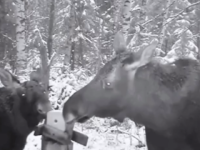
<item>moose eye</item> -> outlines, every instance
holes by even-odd
[[[112,89],[113,88],[112,83],[108,82],[106,82],[105,87],[105,89]]]
[[[110,82],[106,82],[106,86],[110,86],[112,84]]]
[[[102,85],[103,89],[111,89],[112,87],[112,83],[104,81],[102,81]]]

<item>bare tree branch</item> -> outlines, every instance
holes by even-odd
[[[169,8],[170,7],[175,3],[175,1],[171,1],[173,2],[167,7],[165,9],[163,12],[157,15],[153,18],[149,20],[142,24],[140,25],[144,26],[153,21],[159,17],[166,12]]]
[[[49,67],[50,68],[53,62],[53,61],[57,55],[57,54],[58,53],[54,52],[49,60],[48,68]]]
[[[184,12],[189,8],[194,6],[200,4],[200,1],[197,2],[192,4],[187,7],[183,10],[181,11],[177,14],[173,16],[171,20],[165,23],[164,26],[168,24],[177,18]]]

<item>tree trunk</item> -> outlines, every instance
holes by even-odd
[[[40,52],[41,67],[40,72],[41,78],[45,88],[48,93],[49,82],[50,74],[50,70],[51,64],[53,61],[55,55],[52,55],[52,51],[53,45],[52,47],[53,41],[52,37],[53,33],[54,15],[55,12],[54,11],[55,0],[52,0],[51,3],[50,7],[50,11],[49,28],[48,32],[47,49],[45,43],[43,41],[42,36],[38,30],[37,33],[37,37],[36,41],[35,41]]]
[[[166,7],[167,9],[164,15],[163,19],[162,28],[159,38],[158,48],[162,50],[163,49],[163,45],[165,41],[166,35],[167,24],[166,26],[165,24],[169,15],[169,9],[172,2],[172,0],[167,0],[167,6]],[[164,55],[162,56],[166,55],[166,53],[164,50],[165,54],[160,53],[162,54],[160,54],[161,56]]]
[[[47,91],[49,84],[50,66],[49,68],[48,61],[47,50],[43,42],[42,43],[42,38],[40,34],[38,36],[38,41],[37,39],[38,44],[38,48],[40,52],[41,68],[41,75],[42,81],[46,90]]]
[[[124,2],[122,10],[122,24],[123,22],[122,28],[123,34],[124,32],[125,42],[127,39],[129,30],[131,21],[131,11],[132,5],[134,1],[135,0],[124,0]]]
[[[85,4],[80,1],[76,1],[77,5],[76,11],[77,15],[75,16],[77,16],[76,20],[79,27],[79,30],[77,31],[79,35],[85,34],[83,33],[83,29],[84,29],[82,18],[83,18],[83,13],[85,5]],[[82,67],[84,67],[83,56],[83,40],[82,36],[79,36],[78,41],[79,39],[78,43],[79,42],[78,59],[78,64]]]
[[[97,64],[96,71],[95,69],[96,73],[100,70],[102,62],[102,57],[101,59],[102,55],[101,51],[102,47],[102,44],[101,39],[103,36],[104,29],[103,31],[104,25],[104,20],[99,19],[99,36],[97,41],[97,45],[96,49],[98,58],[97,62],[96,66]]]
[[[55,14],[54,10],[55,12],[55,0],[53,0],[51,1],[50,10],[49,23],[49,27],[48,34],[49,34],[47,42],[48,56],[49,60],[50,59],[52,55],[52,54],[53,49],[52,51],[53,46],[52,48],[53,44],[53,39],[52,38],[53,32],[54,18],[54,12]]]
[[[70,60],[70,47],[69,46],[65,48],[64,58],[63,62],[64,60],[63,65],[64,66],[65,66],[69,64]]]
[[[70,30],[69,37],[71,46],[70,49],[71,47],[70,52],[70,63],[69,61],[70,65],[70,69],[73,70],[75,69],[75,44],[77,43],[74,43],[78,40],[75,39],[76,33],[75,34],[76,22],[76,18],[75,20],[76,15],[75,4],[77,2],[73,1],[72,1],[70,9],[70,22],[71,22],[70,26]]]
[[[70,69],[73,70],[75,69],[75,42],[72,38],[71,48],[70,59]]]
[[[132,41],[128,44],[131,44],[129,46],[130,50],[132,48],[130,47],[139,46],[143,43],[140,42],[142,42],[141,27],[137,25],[135,28],[136,30],[134,31],[136,31],[134,36],[133,37]],[[144,14],[143,10],[141,9],[139,13],[139,20],[136,21],[140,22],[145,20],[145,12]],[[141,0],[140,5],[141,8],[143,8],[144,5],[146,5],[146,0]]]
[[[79,63],[81,67],[84,67],[83,54],[83,44],[82,40],[83,40],[80,36],[79,41]]]
[[[120,28],[122,21],[122,13],[123,7],[122,7],[124,3],[124,1],[122,0],[115,0],[114,2],[114,6],[115,10],[112,12],[114,12],[113,16],[114,20],[114,35],[118,30],[119,32]]]
[[[26,66],[27,56],[27,54],[25,50],[25,44],[26,46],[25,41],[25,2],[20,0],[17,0],[15,7],[16,6],[15,10],[16,8],[16,41],[17,57],[17,63],[18,61],[17,65],[19,68],[19,66],[23,68],[27,67]]]
[[[200,12],[200,6],[198,5],[196,5],[195,11],[196,15],[196,18],[195,16],[196,20],[195,24],[196,24],[195,28],[193,32],[195,33],[199,33],[200,29],[200,14],[199,16]],[[197,36],[196,44],[198,48],[198,52],[197,59],[200,60],[200,36]],[[193,3],[198,2],[198,0],[193,0],[192,4]]]

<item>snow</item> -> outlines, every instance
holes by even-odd
[[[83,124],[76,123],[73,129],[87,135],[89,139],[87,146],[83,146],[75,142],[74,141],[73,150],[101,150],[105,149],[114,150],[147,150],[146,147],[140,148],[136,148],[139,142],[133,136],[137,137],[139,139],[144,143],[145,143],[144,127],[137,130],[135,123],[129,120],[123,123],[119,123],[111,127],[111,123],[115,119],[103,119],[94,117]],[[52,70],[50,84],[53,85],[53,92],[49,95],[53,105],[62,105],[68,98],[72,94],[79,89],[92,80],[93,77],[88,77],[85,70],[78,69],[80,70],[74,72],[68,73],[70,72],[60,74],[58,70]],[[32,132],[27,139],[27,143],[24,150],[41,150],[41,136],[34,136]],[[61,104],[58,104],[58,98],[60,94],[63,99]],[[61,91],[64,87],[64,91],[61,95]],[[59,107],[60,109],[63,107]]]
[[[132,121],[130,129],[125,129],[124,125],[118,128],[121,129],[119,130],[125,132],[123,133],[119,132],[117,128],[116,126],[112,127],[109,127],[108,122],[106,125],[105,120],[109,121],[107,120],[111,120],[113,119],[108,119],[92,118],[87,122],[83,124],[75,124],[74,130],[75,130],[87,135],[89,138],[87,146],[83,146],[75,142],[72,143],[74,143],[73,148],[75,150],[101,150],[105,149],[114,150],[147,150],[147,148],[146,147],[140,148],[136,148],[136,145],[140,142],[134,138],[130,135],[133,135],[137,137],[145,144],[144,127],[139,128],[139,135],[137,135],[137,130],[134,123]],[[27,144],[24,150],[40,150],[41,144],[41,136],[34,136],[32,132],[27,139]],[[129,134],[124,134],[124,133],[128,133]]]

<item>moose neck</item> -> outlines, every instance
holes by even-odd
[[[133,92],[129,94],[128,99],[129,102],[127,106],[126,112],[127,117],[136,122],[157,130],[165,130],[172,127],[176,125],[178,118],[181,114],[180,114],[184,109],[184,108],[188,102],[188,98],[191,92],[195,91],[197,89],[197,85],[199,81],[199,67],[197,62],[189,59],[180,59],[171,64],[162,64],[157,62],[152,63],[152,62],[138,69],[135,75],[133,90]]]

